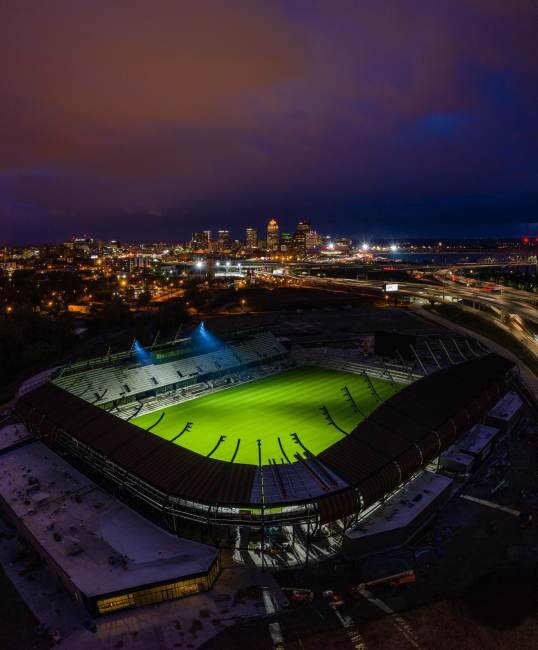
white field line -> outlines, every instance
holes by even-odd
[[[369,591],[365,588],[360,588],[359,590],[362,596],[385,613],[389,615],[392,622],[411,646],[417,650],[423,650],[423,649],[409,624],[398,614],[393,610],[384,602],[380,599],[376,597]]]
[[[342,616],[338,610],[334,610],[335,614],[341,623],[345,631],[355,650],[367,650],[367,646],[364,640],[357,627],[355,621],[351,617],[347,616]]]
[[[269,633],[274,646],[283,645],[284,639],[280,625],[277,621],[268,624]],[[276,613],[276,608],[272,597],[268,588],[263,588],[262,593],[263,602],[266,614],[271,615]]]

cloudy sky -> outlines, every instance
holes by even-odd
[[[230,227],[239,238],[245,225],[261,225],[273,214],[290,230],[298,218],[308,218],[323,231],[361,236],[534,234],[538,220],[538,4],[533,0],[243,0],[2,0],[0,12],[0,242],[57,240],[79,233],[130,240],[183,239],[194,229]]]

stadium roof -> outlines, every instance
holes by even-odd
[[[280,505],[320,498],[321,519],[328,521],[356,510],[360,499],[363,506],[373,503],[438,455],[495,403],[504,388],[506,375],[514,364],[492,353],[439,371],[418,381],[399,392],[382,404],[350,434],[313,459],[305,459],[305,472],[319,473],[321,489],[309,494],[282,495],[278,485],[273,486],[270,505]],[[255,465],[237,464],[202,456],[122,420],[51,383],[47,383],[19,397],[17,412],[28,421],[31,428],[54,439],[60,429],[164,493],[207,504],[225,506],[259,506],[255,483],[260,473]],[[280,481],[278,470],[265,471],[264,480]],[[339,480],[331,481],[329,474],[335,475]]]

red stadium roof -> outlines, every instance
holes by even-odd
[[[514,365],[502,357],[490,354],[485,356],[441,370],[412,384],[382,404],[350,434],[320,454],[317,460],[342,480],[332,495],[319,498],[319,504],[324,520],[336,513],[340,516],[356,511],[360,496],[365,507],[389,492],[445,449],[496,402],[505,387],[506,374]],[[260,506],[251,499],[258,468],[253,465],[237,464],[204,457],[127,422],[49,382],[18,398],[17,410],[31,428],[54,440],[59,429],[85,444],[103,457],[128,471],[164,493],[207,504],[225,506]],[[342,491],[342,484],[350,486]]]

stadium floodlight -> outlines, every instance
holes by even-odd
[[[147,364],[152,362],[152,355],[141,345],[136,338],[133,342],[132,349],[138,362],[142,364]]]
[[[193,339],[197,345],[199,345],[207,351],[213,350],[221,346],[222,342],[206,328],[204,321],[200,321],[193,333]]]

